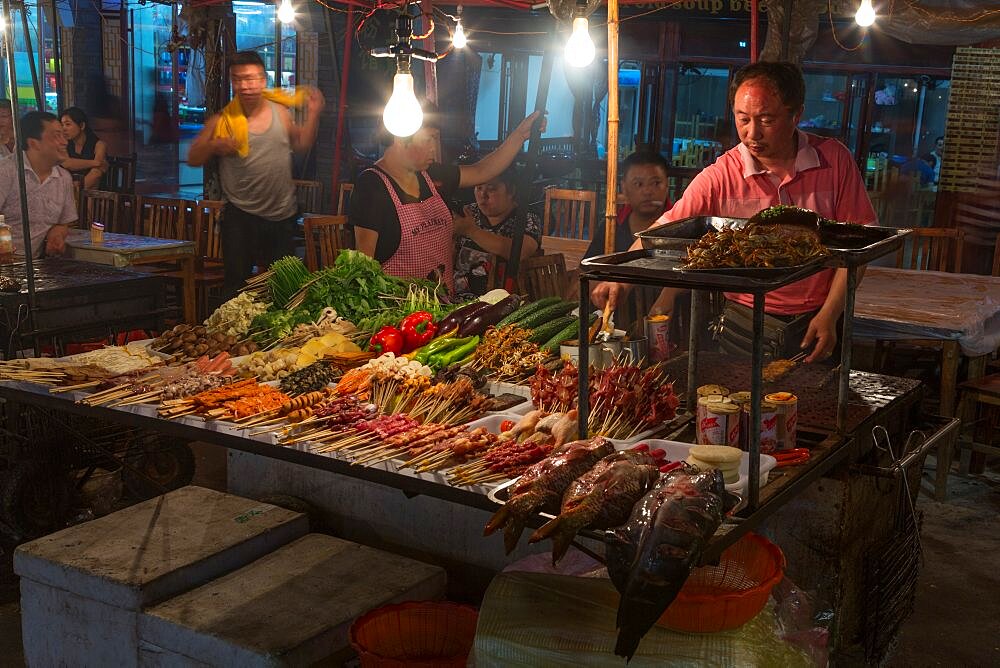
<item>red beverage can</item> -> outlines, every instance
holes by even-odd
[[[711,395],[698,398],[696,420],[696,438],[699,445],[727,445],[739,448],[740,438],[740,408],[726,398],[718,395]]]
[[[654,315],[646,318],[645,322],[646,336],[648,344],[648,351],[651,361],[656,362],[665,361],[669,359],[669,339],[670,319],[670,315]]]
[[[763,399],[761,404],[760,439],[760,453],[768,454],[774,452],[777,447],[777,429],[778,417],[776,405]],[[751,426],[751,411],[752,405],[750,392],[738,392],[730,395],[730,399],[741,408],[741,417],[742,429],[740,446],[745,452],[749,450],[752,431]]]
[[[776,392],[765,396],[763,401],[773,405],[777,416],[776,425],[777,429],[775,450],[779,451],[795,449],[796,445],[797,419],[797,398],[794,394],[787,392]]]

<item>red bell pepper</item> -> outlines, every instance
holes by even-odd
[[[417,311],[405,317],[400,324],[400,329],[404,338],[404,352],[410,352],[427,344],[433,339],[437,331],[437,326],[433,323],[434,317],[429,311]]]
[[[390,326],[385,326],[372,336],[369,342],[368,350],[379,355],[391,352],[396,355],[402,354],[404,346],[404,336],[397,328]]]

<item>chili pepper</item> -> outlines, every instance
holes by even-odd
[[[428,344],[416,350],[412,357],[423,364],[427,364],[432,355],[436,354],[453,347],[461,344],[459,339],[449,337],[447,338],[437,338]]]
[[[404,345],[404,339],[403,335],[397,328],[390,326],[386,326],[381,329],[370,339],[368,347],[370,351],[380,355],[391,352],[398,356],[402,353]]]
[[[455,338],[446,340],[437,345],[437,340],[431,343],[434,347],[433,350],[423,361],[423,363],[433,368],[438,369],[445,368],[442,361],[453,352],[471,342],[476,337],[466,337],[464,338]]]
[[[465,343],[457,348],[449,350],[437,359],[442,368],[446,368],[452,364],[463,359],[475,350],[478,345],[480,340],[480,336],[474,336]]]
[[[408,352],[426,345],[433,339],[437,329],[433,322],[434,316],[428,311],[417,311],[405,317],[400,324],[400,329],[404,338],[404,350]]]

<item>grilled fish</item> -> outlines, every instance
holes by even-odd
[[[530,537],[529,542],[534,543],[549,537],[553,539],[552,556],[554,565],[564,556],[577,532],[586,527],[601,529],[618,526],[627,521],[634,505],[652,486],[660,476],[656,458],[647,452],[625,451],[606,456],[589,471],[572,482],[563,495],[560,515],[541,527]]]
[[[549,503],[557,503],[568,485],[575,479],[587,471],[602,458],[614,451],[613,444],[602,436],[587,440],[573,441],[554,451],[550,456],[528,468],[510,489],[510,496],[506,504],[497,511],[486,525],[484,535],[490,535],[500,528],[504,528],[504,542],[507,555],[514,550],[522,532],[527,517]]]
[[[614,585],[621,595],[617,617],[618,636],[615,653],[630,660],[642,638],[675,598],[690,574],[691,569],[699,560],[705,546],[721,523],[730,498],[726,493],[722,474],[717,469],[697,474],[692,468],[684,467],[665,475],[635,506],[627,523],[606,533],[608,573]]]

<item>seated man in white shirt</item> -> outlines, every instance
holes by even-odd
[[[78,219],[72,180],[69,173],[58,164],[67,158],[67,141],[58,118],[51,113],[34,111],[26,114],[21,121],[21,146],[24,152],[25,180],[32,253],[35,258],[41,256],[44,249],[46,255],[62,255],[69,226]],[[0,160],[0,213],[10,227],[16,253],[24,255],[23,227],[19,192],[16,156]]]

